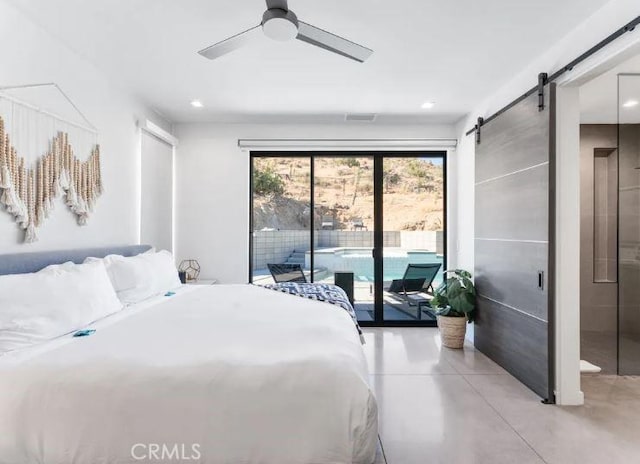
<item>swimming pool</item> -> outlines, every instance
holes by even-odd
[[[374,281],[374,262],[371,248],[357,248],[342,247],[336,248],[315,249],[314,263],[316,267],[324,267],[331,273],[338,271],[353,272],[356,281],[369,282]],[[383,253],[383,277],[385,281],[389,281],[401,278],[404,274],[408,264],[443,263],[443,257],[431,251],[423,250],[409,250],[398,248],[384,248]],[[436,284],[442,281],[442,267],[435,279]]]

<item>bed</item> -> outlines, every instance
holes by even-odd
[[[369,464],[374,461],[377,442],[377,405],[369,386],[367,367],[359,337],[349,314],[339,307],[249,285],[216,285],[208,286],[183,286],[177,291],[136,304],[90,325],[96,332],[87,337],[63,336],[27,349],[0,356],[0,463],[127,463],[158,459],[207,463],[346,463]],[[106,249],[5,259],[0,255],[0,275],[12,272],[17,267],[8,263],[20,263],[18,272],[32,272],[53,262],[80,261],[87,256],[104,256],[116,250]],[[133,254],[143,252],[144,248],[124,248],[117,252]]]

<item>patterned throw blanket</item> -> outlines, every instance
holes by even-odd
[[[304,283],[289,282],[285,283],[269,284],[263,287],[301,297],[325,302],[339,306],[345,310],[349,314],[353,321],[360,336],[361,341],[364,345],[364,340],[362,331],[358,323],[355,311],[343,289],[335,285],[330,284],[312,283]]]

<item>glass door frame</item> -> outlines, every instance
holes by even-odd
[[[332,156],[345,158],[354,157],[372,157],[374,161],[373,183],[374,187],[374,244],[373,248],[374,270],[374,321],[358,321],[361,327],[436,327],[436,321],[422,320],[411,321],[399,320],[384,320],[384,282],[383,278],[384,266],[383,258],[384,232],[383,204],[384,200],[384,160],[395,158],[430,158],[442,160],[443,172],[443,270],[447,270],[448,248],[448,206],[447,151],[440,150],[382,151],[370,150],[366,151],[340,150],[331,151],[249,151],[249,266],[248,275],[250,284],[253,280],[253,235],[254,199],[253,185],[254,163],[254,158],[301,158],[310,160],[310,189],[309,196],[311,213],[309,225],[310,269],[311,267],[310,282],[314,282],[315,228],[315,189],[314,162],[316,157],[328,157]]]

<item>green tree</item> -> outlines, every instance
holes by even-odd
[[[385,165],[383,172],[383,177],[385,192],[389,192],[392,186],[398,185],[401,179],[401,175]]]
[[[431,192],[438,190],[438,184],[442,176],[438,169],[432,163],[419,160],[411,160],[408,166],[408,171],[411,176],[414,177],[418,187]]]
[[[268,166],[263,169],[257,168],[253,174],[253,189],[256,194],[263,195],[282,195],[285,190],[285,183],[281,176],[271,167]]]
[[[361,166],[360,161],[354,158],[341,158],[339,159],[338,160],[338,164],[353,168],[354,167],[359,167]]]

